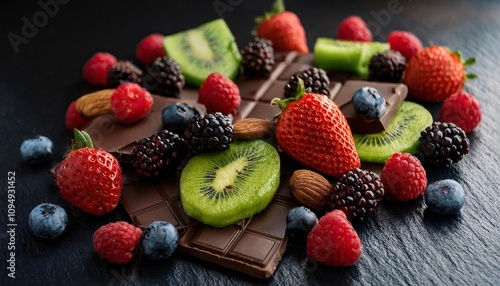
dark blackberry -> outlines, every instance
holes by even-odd
[[[386,50],[377,54],[371,58],[369,66],[369,75],[368,80],[372,81],[387,82],[393,82],[398,83],[402,81],[403,73],[406,67],[406,59],[399,51],[391,50]]]
[[[132,82],[140,84],[142,83],[142,70],[140,69],[129,61],[119,61],[108,71],[107,78],[107,84],[112,87],[115,87],[125,82]]]
[[[457,162],[461,160],[465,154],[469,153],[469,141],[464,131],[453,123],[434,122],[433,124],[421,132],[419,140],[420,142],[419,149],[421,162],[435,166],[444,165]]]
[[[167,57],[163,57],[158,59],[150,65],[145,68],[143,79],[143,86],[151,92],[170,97],[178,97],[185,84],[185,80],[180,65],[173,59]]]
[[[137,175],[144,177],[156,177],[165,172],[172,171],[180,165],[183,159],[188,152],[188,149],[186,141],[178,135],[166,130],[164,130],[136,142],[132,150],[133,166]]]
[[[232,142],[234,130],[230,118],[217,111],[216,113],[204,114],[197,114],[191,118],[184,132],[184,137],[187,141],[193,153],[221,151],[229,148],[229,144]]]
[[[330,81],[325,71],[316,67],[312,67],[305,70],[297,72],[292,76],[287,83],[284,88],[284,97],[287,98],[294,97],[298,84],[298,78],[301,78],[304,82],[305,92],[308,93],[312,92],[313,93],[322,94],[328,96],[330,95],[329,87],[330,85]]]
[[[242,60],[242,66],[243,74],[250,77],[268,77],[274,67],[275,63],[274,51],[272,42],[270,40],[262,38],[256,38],[250,42],[241,50]]]
[[[342,175],[337,182],[332,185],[333,189],[329,199],[330,203],[331,209],[339,209],[343,211],[349,220],[364,219],[362,218],[375,212],[379,202],[384,197],[384,187],[378,175],[369,171],[357,168]]]

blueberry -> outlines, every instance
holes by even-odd
[[[68,217],[66,211],[61,207],[57,205],[49,203],[42,203],[37,206],[30,212],[29,217],[29,227],[32,233],[36,236],[41,238],[52,239],[57,237],[63,233],[68,223]]]
[[[318,222],[317,216],[309,209],[303,206],[299,206],[301,207],[296,207],[290,210],[287,215],[287,229],[292,236],[301,237],[306,237],[312,229]]]
[[[428,208],[432,211],[443,214],[453,214],[459,212],[463,205],[465,201],[465,193],[462,187],[459,183],[454,180],[450,179],[443,180],[437,181],[428,185],[425,192],[424,197],[425,202]]]
[[[370,87],[364,87],[355,91],[352,98],[353,106],[355,112],[361,115],[365,116],[369,118],[379,118],[385,113],[386,109],[386,102],[384,98],[377,89]]]
[[[162,114],[162,120],[164,129],[166,129],[174,133],[181,134],[186,127],[190,119],[196,114],[195,110],[185,103],[176,103],[170,105],[163,109]]]
[[[155,221],[148,226],[142,233],[141,246],[145,257],[151,260],[162,260],[166,259],[176,250],[179,239],[179,235],[177,229],[171,224],[167,222],[163,221]]]
[[[53,145],[52,141],[48,138],[44,136],[39,136],[23,141],[20,147],[20,152],[23,159],[28,162],[32,164],[37,164],[45,162],[51,159],[53,154]]]

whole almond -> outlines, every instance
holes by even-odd
[[[294,172],[290,179],[290,186],[292,193],[300,203],[309,208],[317,210],[324,211],[329,209],[328,200],[332,190],[332,186],[328,180],[323,176],[313,171],[302,169]]]
[[[263,138],[273,132],[273,123],[267,120],[255,118],[244,118],[246,119],[241,119],[237,121],[233,124],[234,134],[235,138],[246,139],[256,139]]]
[[[114,89],[105,89],[84,95],[77,99],[76,104],[76,108],[79,114],[85,117],[90,118],[109,113],[112,113],[111,104],[110,98],[114,91]]]

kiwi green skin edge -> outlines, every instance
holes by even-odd
[[[395,153],[400,152],[406,152],[414,155],[418,152],[420,132],[432,124],[433,120],[431,113],[424,107],[416,103],[408,101],[403,101],[388,126],[386,131],[374,134],[353,134],[354,142],[361,161],[377,163],[383,163]],[[412,113],[416,116],[417,120],[413,121],[414,125],[409,129],[405,130],[407,138],[403,141],[399,142],[393,142],[392,146],[370,146],[360,143],[368,138],[382,137],[393,129],[399,119],[404,117],[405,114]]]
[[[235,39],[230,29],[227,25],[223,18],[207,22],[195,28],[179,32],[175,34],[165,36],[163,40],[163,46],[167,56],[172,58],[180,64],[186,83],[196,86],[200,86],[209,74],[213,72],[218,72],[231,79],[234,80],[239,73],[241,60],[242,58]],[[224,65],[217,66],[210,70],[204,70],[198,67],[197,63],[190,62],[186,56],[187,51],[181,48],[180,47],[180,43],[185,35],[194,30],[201,30],[205,29],[212,29],[217,31],[217,35],[226,42],[222,46],[226,48],[224,51],[215,51],[224,58]]]
[[[338,40],[330,38],[323,38],[319,37],[316,41],[314,48],[315,60],[315,65],[320,68],[329,71],[335,70],[352,72],[362,79],[367,79],[369,72],[369,64],[372,57],[378,53],[390,48],[389,43],[375,42],[358,42],[354,41]]]
[[[280,158],[276,148],[262,140],[235,140],[230,146],[229,150],[213,153],[208,153],[198,154],[189,160],[182,172],[180,182],[180,195],[183,208],[187,215],[207,225],[219,228],[231,225],[245,218],[248,218],[264,210],[272,200],[280,184]],[[197,187],[202,180],[208,169],[203,167],[208,162],[212,162],[219,159],[223,156],[230,152],[236,152],[243,151],[253,149],[259,161],[257,166],[244,183],[247,187],[234,197],[230,197],[227,201],[223,200],[216,204],[214,199],[210,199],[206,196],[200,193]],[[233,199],[239,196],[239,200]],[[240,201],[238,204],[233,203]]]

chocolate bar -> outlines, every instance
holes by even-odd
[[[363,81],[346,81],[340,90],[335,96],[334,101],[340,108],[346,118],[351,129],[352,133],[361,134],[378,133],[384,131],[392,118],[401,102],[406,98],[408,91],[406,85],[402,84],[383,83]],[[352,100],[353,93],[357,90],[366,86],[373,87],[381,93],[386,102],[386,112],[379,118],[375,119],[362,117],[356,113],[353,107]]]
[[[275,196],[267,208],[261,213],[224,228],[214,228],[203,224],[191,218],[183,211],[179,191],[179,171],[155,182],[138,179],[134,175],[126,174],[121,201],[134,224],[143,228],[155,221],[161,220],[170,222],[178,229],[180,236],[178,250],[210,262],[262,279],[269,278],[274,272],[286,248],[287,243],[286,216],[289,210],[298,204],[288,188],[288,178],[295,167],[283,161],[282,182]],[[112,153],[123,163],[129,162],[131,150],[135,141],[151,135],[162,129],[161,112],[166,106],[175,102],[185,102],[192,106],[196,106],[197,88],[185,87],[179,98],[170,98],[154,96],[154,104],[148,116],[137,123],[129,126],[122,125],[110,114],[94,118],[85,129],[94,141],[95,145]],[[277,55],[277,63],[269,78],[259,79],[242,79],[235,80],[239,87],[242,100],[233,120],[251,117],[271,120],[280,110],[269,103],[275,97],[283,97],[284,87],[290,76],[299,70],[313,66],[314,58],[313,54],[303,55],[291,53]],[[349,113],[349,92],[358,86],[366,84],[381,89],[388,102],[388,116],[393,113],[404,96],[404,86],[397,84],[385,84],[350,81],[352,75],[337,72],[328,74],[331,80],[330,91],[330,99],[337,103],[350,118],[356,118],[356,114]]]

